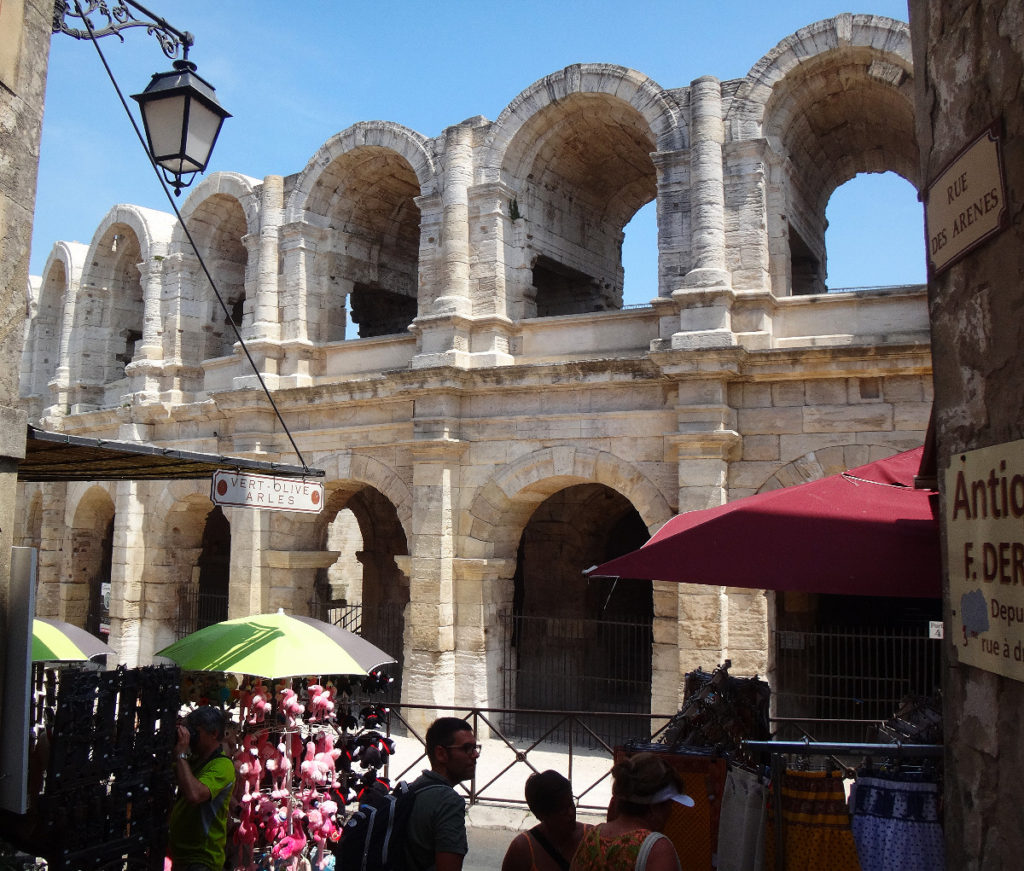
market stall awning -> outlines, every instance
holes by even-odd
[[[938,523],[932,507],[938,493],[913,486],[924,448],[920,448],[816,481],[750,496],[713,508],[684,513],[671,519],[641,548],[586,571],[591,576],[642,579],[788,591],[903,597],[939,597],[941,593],[941,561]]]
[[[28,426],[25,457],[18,466],[18,480],[25,482],[121,480],[161,480],[210,478],[216,470],[226,470],[292,477],[323,477],[324,471],[272,462],[178,450],[151,445],[69,435],[41,430]]]

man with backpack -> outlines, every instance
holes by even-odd
[[[453,787],[473,776],[481,749],[471,725],[464,720],[453,717],[443,717],[433,721],[425,736],[426,751],[431,767],[410,785],[416,796],[409,818],[405,847],[406,871],[461,871],[468,846],[465,817],[465,800]]]

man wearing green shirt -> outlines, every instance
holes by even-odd
[[[178,797],[171,812],[168,848],[174,871],[223,871],[229,804],[235,781],[235,771],[233,761],[223,753],[224,717],[220,710],[211,706],[202,706],[191,712],[179,726],[174,765],[178,788]]]

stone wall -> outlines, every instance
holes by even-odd
[[[495,120],[471,118],[431,139],[392,122],[363,122],[329,138],[299,173],[256,178],[215,173],[195,186],[181,210],[231,309],[220,311],[179,226],[167,215],[121,204],[110,211],[87,248],[59,242],[41,279],[25,354],[24,401],[34,420],[63,431],[294,462],[294,452],[225,321],[234,320],[305,461],[326,472],[327,508],[321,518],[230,509],[230,615],[277,609],[307,612],[317,584],[356,535],[330,537],[336,513],[351,509],[362,541],[358,555],[363,602],[404,605],[404,698],[415,703],[500,705],[509,642],[499,631],[506,612],[592,619],[605,601],[579,572],[638,543],[676,513],[825,474],[921,443],[927,426],[931,359],[923,289],[806,295],[794,278],[790,216],[824,269],[824,207],[833,189],[857,171],[890,168],[913,178],[902,155],[913,140],[907,25],[875,17],[844,15],[794,33],[737,81],[704,76],[687,87],[666,89],[640,72],[601,63],[571,66],[527,87]],[[129,662],[143,661],[172,636],[174,597],[192,583],[210,501],[203,483],[109,484],[114,506],[112,638]],[[653,583],[636,594],[651,628],[651,711],[675,710],[684,672],[732,658],[736,673],[766,673],[772,604],[763,592]],[[647,307],[622,311],[621,232],[636,210],[655,198],[658,212],[658,284]],[[828,166],[809,167],[816,121],[845,81],[844,111],[875,125],[869,138],[822,138]],[[70,613],[72,565],[45,555],[40,597],[54,613]],[[42,531],[22,530],[50,551],[68,547],[43,510]],[[52,488],[43,493],[76,518],[87,492]]]
[[[928,282],[935,358],[935,408],[940,481],[953,456],[967,450],[1024,438],[1024,363],[1019,332],[1020,310],[1024,297],[1024,11],[1019,3],[1001,0],[976,0],[964,3],[934,3],[912,0],[910,7],[914,39],[917,86],[917,121],[923,179],[933,180],[956,155],[994,121],[1000,122],[1010,227]],[[1019,867],[1024,848],[1024,780],[1024,749],[1019,739],[1024,702],[1024,684],[957,662],[956,645],[949,645],[950,661],[945,684],[945,724],[947,745],[945,809],[949,868],[995,870]]]
[[[25,413],[19,406],[19,363],[26,334],[26,313],[29,302],[29,260],[46,77],[52,5],[43,0],[15,0],[0,6],[0,629],[5,638],[10,584],[10,551],[15,513],[17,464],[25,449]],[[0,644],[0,675],[5,674],[6,650]],[[3,677],[0,677],[0,699],[3,694]]]

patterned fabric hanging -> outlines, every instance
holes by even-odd
[[[939,807],[940,793],[938,784],[913,775],[884,775],[876,773],[871,775],[859,775],[851,795],[852,828],[863,871],[942,871],[945,867],[944,841]]]

